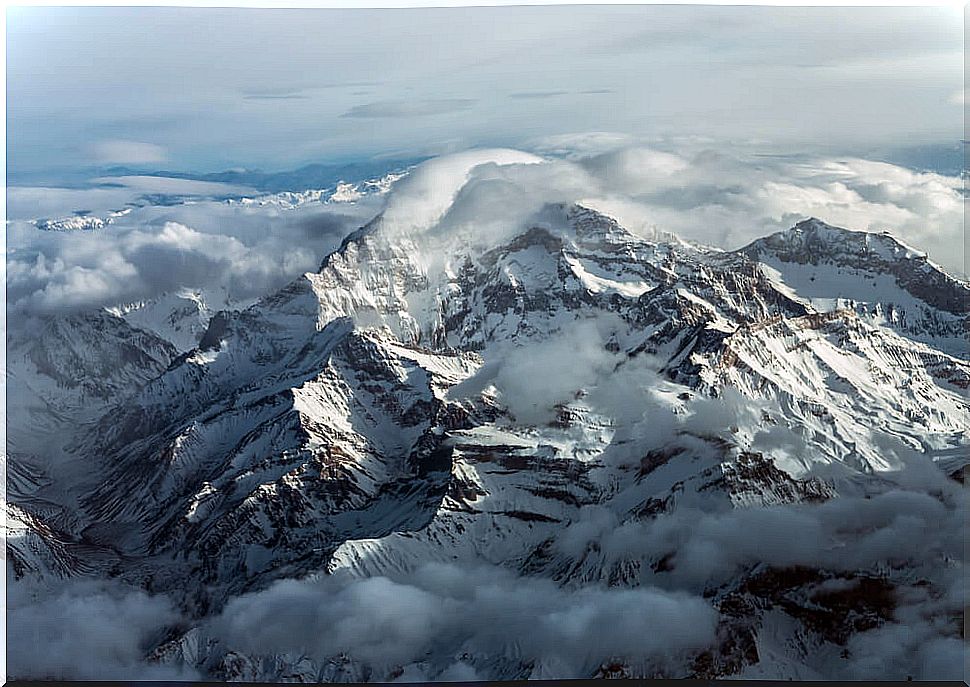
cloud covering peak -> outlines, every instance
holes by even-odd
[[[601,133],[552,140],[558,154],[540,154],[504,148],[470,150],[429,159],[395,182],[388,194],[335,205],[312,204],[286,210],[271,203],[233,204],[205,199],[205,194],[253,191],[221,184],[144,176],[105,177],[92,189],[10,188],[8,195],[12,220],[8,225],[7,282],[9,305],[27,312],[60,311],[138,301],[181,288],[228,287],[241,302],[264,294],[315,266],[346,235],[381,213],[384,230],[439,239],[449,235],[487,246],[505,240],[541,221],[548,205],[580,203],[616,218],[626,229],[652,239],[658,230],[705,244],[733,250],[811,216],[848,229],[888,232],[921,250],[956,277],[965,276],[962,179],[864,159],[805,156],[762,157],[739,150],[712,147],[703,141],[646,145]],[[130,210],[99,231],[53,232],[40,230],[27,219],[106,213],[127,205]],[[169,194],[195,194],[188,203],[150,205],[143,198]]]
[[[790,227],[806,217],[816,217],[832,225],[863,231],[886,231],[928,253],[929,257],[958,277],[966,275],[962,221],[963,208],[962,179],[930,172],[920,172],[883,162],[852,158],[832,158],[800,155],[768,157],[696,141],[686,144],[644,145],[597,133],[584,137],[560,138],[553,142],[559,154],[543,156],[509,150],[473,151],[440,157],[423,164],[395,188],[385,211],[386,226],[404,230],[462,231],[470,240],[498,241],[538,221],[545,205],[580,203],[614,217],[629,230],[650,237],[659,229],[696,242],[735,250],[756,239]]]
[[[481,166],[529,165],[542,162],[542,158],[526,152],[516,150],[496,148],[467,151],[439,157],[422,164],[398,184],[388,202],[384,214],[384,224],[394,230],[409,231],[418,231],[429,228],[443,217],[452,206],[458,193],[468,182],[474,171]]]

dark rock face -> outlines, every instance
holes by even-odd
[[[838,646],[843,646],[853,634],[872,629],[892,619],[897,604],[895,583],[883,577],[839,574],[811,568],[794,567],[790,568],[767,568],[750,574],[734,589],[719,596],[716,602],[721,614],[718,648],[700,653],[694,660],[693,671],[699,677],[711,679],[737,675],[747,666],[757,664],[760,660],[756,639],[763,612],[777,609],[800,622],[806,631]]]
[[[773,462],[760,453],[743,452],[738,455],[736,462],[724,464],[722,476],[704,485],[701,489],[720,489],[734,499],[745,501],[753,499],[764,505],[788,503],[818,503],[835,497],[836,493],[833,488],[817,478],[802,480],[792,479],[788,474],[777,468]]]

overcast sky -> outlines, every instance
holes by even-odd
[[[18,174],[115,164],[200,171],[238,167],[283,169],[309,162],[339,161],[372,156],[409,157],[484,145],[525,147],[540,138],[577,132],[604,131],[644,138],[703,137],[783,152],[863,153],[871,149],[959,142],[963,131],[962,14],[959,8],[835,8],[660,6],[530,7],[374,10],[283,10],[176,8],[21,8],[8,10],[8,168],[15,183]]]

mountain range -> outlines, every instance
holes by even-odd
[[[847,678],[882,668],[899,680],[913,674],[909,663],[873,665],[871,644],[896,627],[922,628],[939,646],[962,639],[962,600],[953,592],[961,561],[959,519],[970,416],[970,287],[889,234],[849,231],[811,218],[731,252],[662,235],[635,235],[609,216],[580,204],[553,204],[532,223],[481,244],[462,232],[406,231],[381,215],[351,235],[313,271],[244,308],[220,294],[177,293],[135,306],[39,317],[10,328],[8,347],[7,558],[15,578],[43,581],[108,578],[174,600],[180,615],[144,648],[145,665],[178,667],[210,680],[337,681],[454,678],[455,665],[482,679],[562,677],[682,677]],[[321,607],[376,579],[420,589],[442,629],[401,655],[375,656],[362,640],[313,639],[296,633],[250,645],[226,627],[293,584],[321,590]],[[441,570],[459,571],[477,589],[533,589],[551,605],[501,611],[461,587]],[[531,634],[569,645],[568,622],[587,632],[605,607],[609,641],[581,640],[567,657]]]

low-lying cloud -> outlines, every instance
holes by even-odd
[[[228,293],[233,301],[242,302],[267,294],[303,272],[316,270],[323,256],[336,247],[345,235],[365,222],[378,210],[368,202],[334,205],[313,205],[292,209],[211,201],[165,206],[139,207],[100,229],[88,231],[44,231],[23,220],[7,224],[7,300],[12,312],[26,314],[62,313],[145,300],[183,287]],[[73,201],[93,205],[109,190],[93,189],[87,196],[83,190],[69,193]]]
[[[636,660],[660,664],[711,645],[718,617],[706,593],[759,566],[810,566],[838,572],[911,570],[933,583],[928,586],[901,584],[892,621],[850,638],[850,659],[825,668],[827,678],[888,677],[953,678],[962,674],[961,644],[952,619],[965,605],[962,577],[965,491],[920,455],[911,455],[885,441],[903,471],[885,474],[879,493],[847,493],[824,503],[737,509],[711,498],[708,510],[691,503],[647,521],[608,505],[581,509],[553,543],[554,552],[574,559],[592,549],[605,561],[635,561],[641,573],[638,587],[612,588],[600,583],[562,586],[549,579],[519,576],[505,567],[461,560],[363,580],[344,573],[306,581],[279,581],[264,590],[233,599],[204,629],[226,647],[258,654],[301,652],[319,662],[345,652],[384,675],[401,668],[403,678],[468,680],[489,676],[489,657],[502,656],[533,664],[539,677],[589,676],[605,659]],[[953,246],[962,241],[962,198],[958,179],[857,159],[748,158],[703,148],[680,152],[631,145],[603,133],[585,142],[560,138],[553,144],[579,152],[550,159],[512,150],[471,151],[430,161],[400,182],[383,206],[385,228],[406,233],[464,232],[487,244],[499,241],[541,219],[547,204],[581,201],[615,215],[634,232],[672,231],[690,239],[732,248],[810,215],[855,229],[889,229],[955,271],[960,268]],[[101,230],[59,233],[41,231],[24,220],[8,224],[7,289],[10,306],[29,312],[63,312],[145,298],[183,286],[230,288],[239,298],[259,296],[318,263],[344,236],[383,208],[375,202],[291,209],[200,201],[189,204],[137,208]],[[632,360],[610,353],[605,346],[618,327],[607,315],[565,324],[561,336],[542,347],[518,340],[476,382],[493,385],[517,423],[543,423],[582,388],[591,406],[614,419],[620,440],[603,461],[637,460],[650,445],[702,444],[701,436],[722,436],[732,424],[759,427],[757,420],[738,418],[764,409],[731,395],[691,403],[685,412],[675,413],[676,397],[645,355]],[[10,588],[8,661],[13,675],[75,679],[178,678],[179,669],[142,662],[162,631],[184,621],[170,599],[107,583],[72,583],[49,592],[18,583]],[[806,443],[790,429],[778,426],[757,431],[748,448],[766,451]],[[90,207],[131,189],[98,189],[69,196],[74,207]]]
[[[166,666],[144,662],[146,653],[180,617],[172,601],[165,596],[155,595],[111,581],[68,581],[53,589],[32,585],[25,581],[14,581],[8,586],[6,621],[8,628],[6,654],[8,677],[16,679],[72,680],[191,680],[200,678],[192,669],[184,666]]]
[[[728,584],[746,571],[803,566],[836,573],[890,575],[902,569],[902,583],[894,588],[892,616],[885,624],[851,635],[842,659],[814,666],[824,679],[960,679],[966,664],[959,629],[966,598],[962,572],[962,516],[968,503],[961,487],[935,471],[914,464],[909,471],[886,476],[900,484],[869,496],[848,495],[823,503],[710,511],[685,507],[646,521],[626,520],[609,505],[585,506],[555,538],[551,553],[582,562],[590,551],[605,571],[618,561],[636,561],[640,580],[633,586],[607,586],[603,580],[560,582],[541,576],[522,577],[508,567],[470,560],[426,564],[382,576],[360,578],[343,569],[308,580],[281,580],[262,590],[231,599],[217,617],[202,621],[187,620],[169,597],[149,594],[115,582],[66,582],[50,590],[15,581],[10,588],[8,658],[11,676],[60,679],[198,679],[194,667],[177,661],[157,663],[145,659],[171,628],[195,625],[221,650],[254,656],[311,659],[319,668],[335,657],[347,656],[375,679],[422,680],[495,679],[496,658],[543,679],[592,676],[603,663],[617,662],[676,675],[699,652],[714,645],[719,616],[708,591]],[[836,590],[852,583],[846,579],[820,583]],[[663,557],[668,561],[661,569],[651,565]]]
[[[683,508],[646,522],[620,522],[614,512],[600,506],[588,507],[555,541],[556,550],[572,557],[594,545],[607,564],[636,560],[646,577],[640,583],[696,595],[729,583],[743,572],[755,569],[804,567],[849,575],[859,573],[892,576],[894,570],[903,570],[903,584],[895,588],[892,619],[877,628],[852,635],[843,661],[816,667],[824,679],[961,679],[967,666],[959,634],[965,602],[963,575],[962,516],[968,504],[961,488],[937,474],[933,480],[937,496],[897,488],[869,497],[848,495],[817,505],[799,504],[709,512]],[[661,572],[651,572],[651,565],[664,558],[666,562]]]
[[[233,599],[209,629],[227,645],[258,654],[299,652],[321,661],[344,652],[376,670],[378,676],[407,665],[435,677],[462,669],[466,675],[475,674],[468,664],[498,656],[515,657],[524,664],[535,663],[549,677],[569,678],[593,673],[601,662],[612,658],[662,661],[666,657],[703,647],[713,640],[717,614],[707,601],[695,596],[652,588],[614,589],[598,586],[567,590],[547,579],[523,578],[500,566],[480,565],[426,564],[409,575],[361,579],[339,574],[311,582],[279,581],[265,591]],[[425,663],[431,655],[434,661],[445,661],[437,665]]]
[[[635,230],[657,228],[697,241],[733,250],[767,233],[786,229],[804,217],[815,216],[831,224],[857,230],[877,231],[888,230],[897,238],[928,252],[930,257],[956,274],[964,274],[962,211],[962,180],[930,172],[918,172],[886,163],[858,159],[790,158],[747,158],[709,149],[681,154],[638,148],[608,152],[581,160],[578,164],[602,182],[600,204]]]

